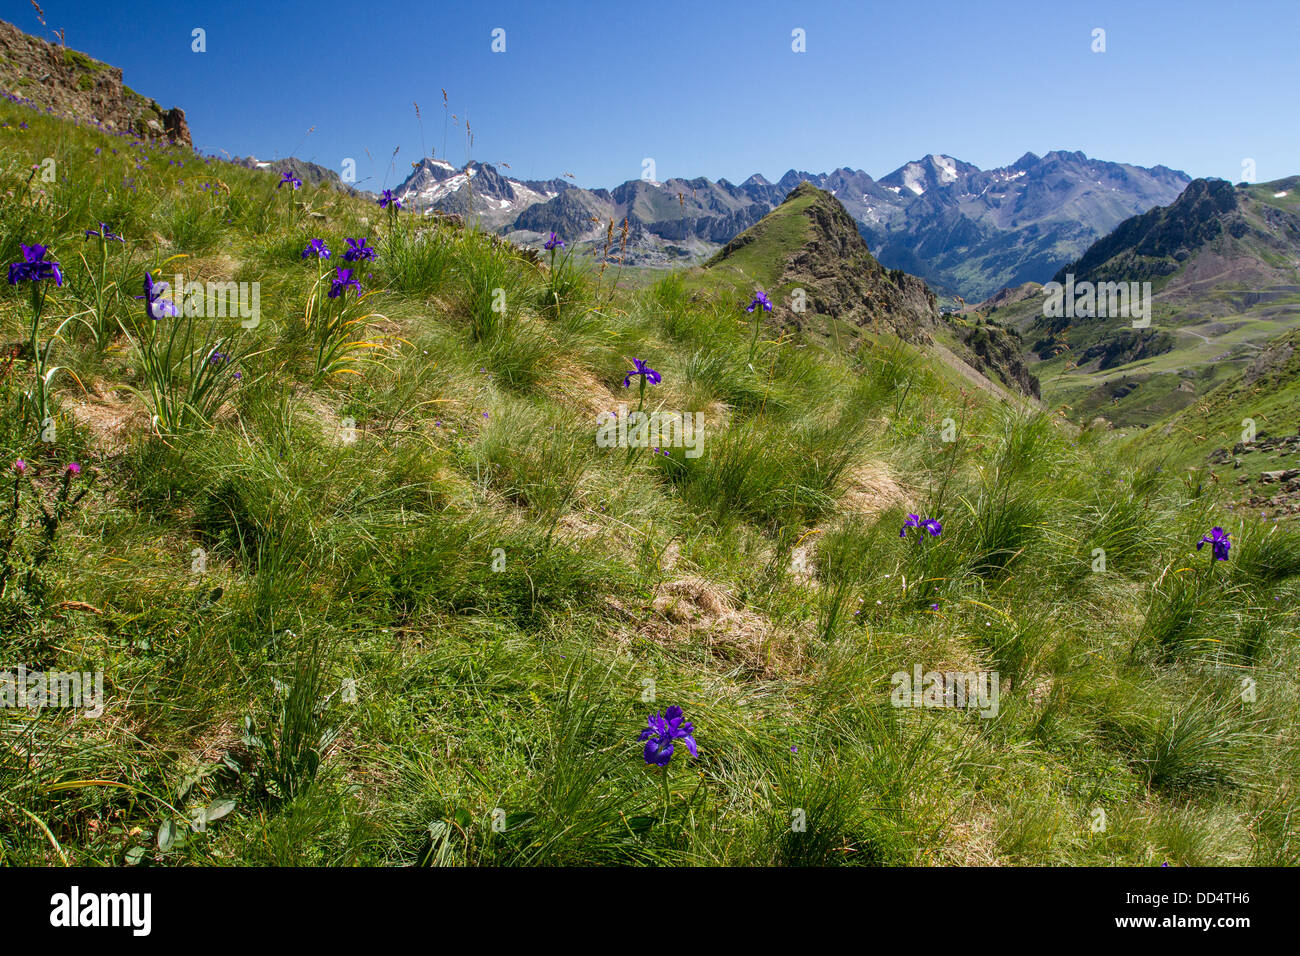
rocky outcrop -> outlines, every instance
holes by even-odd
[[[1013,389],[1036,398],[1041,397],[1039,380],[1029,370],[1024,361],[1022,341],[1017,331],[992,323],[985,323],[962,331],[961,341],[973,358],[971,364]]]
[[[790,193],[787,203],[806,197],[816,200],[803,212],[810,222],[808,241],[787,258],[780,283],[806,289],[809,312],[824,314],[864,327],[886,328],[906,341],[916,343],[929,342],[929,329],[938,319],[935,297],[923,280],[897,270],[885,270],[870,253],[852,218],[835,198],[805,182]],[[725,258],[730,245],[719,254],[719,259]]]
[[[193,149],[191,135],[183,112],[180,108],[164,109],[156,102],[124,86],[122,70],[65,47],[26,34],[9,23],[0,20],[0,89],[33,107],[83,123],[89,123],[109,131],[130,133],[147,140],[169,142]]]
[[[1042,287],[1040,283],[1030,281],[1014,287],[1005,287],[978,305],[968,305],[961,311],[980,313],[985,315],[999,308],[1017,303],[1041,293]]]

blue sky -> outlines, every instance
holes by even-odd
[[[415,160],[431,151],[459,165],[468,155],[463,124],[445,130],[441,89],[446,88],[451,111],[474,128],[473,159],[508,163],[517,178],[551,178],[570,171],[579,185],[608,187],[641,176],[643,158],[654,158],[657,178],[705,176],[739,181],[756,171],[774,180],[791,167],[816,172],[849,165],[877,177],[928,153],[946,153],[986,169],[1011,163],[1026,151],[1079,150],[1101,159],[1180,168],[1192,175],[1241,180],[1243,159],[1255,159],[1259,181],[1300,173],[1300,135],[1290,98],[1300,86],[1300,56],[1295,55],[1294,0],[1263,0],[1243,8],[1200,0],[1100,3],[1012,0],[907,2],[573,2],[565,0],[438,2],[288,2],[43,0],[45,29],[26,0],[8,0],[3,18],[46,38],[62,27],[69,46],[123,68],[129,87],[186,112],[197,148],[270,159],[293,155],[339,170],[345,157],[356,158],[359,184],[375,190],[402,181]],[[206,53],[191,52],[193,28],[206,30]],[[791,32],[805,30],[806,53],[793,53]],[[1106,52],[1092,52],[1094,28],[1105,29]],[[505,30],[505,53],[492,52],[492,30]],[[411,101],[421,104],[422,132]]]

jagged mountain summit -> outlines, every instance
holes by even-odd
[[[445,160],[426,158],[417,163],[411,174],[394,192],[404,205],[417,210],[433,210],[475,217],[488,228],[495,228],[512,222],[530,206],[553,199],[572,186],[562,178],[544,181],[523,181],[504,176],[494,165],[472,162],[459,169]]]
[[[921,278],[885,269],[872,255],[843,205],[830,194],[805,181],[796,186],[776,210],[736,237],[706,263],[706,269],[735,269],[772,291],[776,319],[801,329],[823,317],[873,331],[888,331],[913,344],[930,342],[930,332],[939,321],[935,297]]]
[[[602,247],[611,220],[618,228],[626,218],[629,229],[629,263],[663,265],[705,258],[775,208],[803,181],[831,194],[844,206],[880,263],[919,275],[944,295],[956,293],[976,302],[1001,288],[1031,281],[1042,282],[1129,216],[1172,202],[1191,180],[1186,174],[1160,166],[1146,168],[1091,159],[1080,152],[1052,152],[1041,157],[1029,152],[1010,166],[986,171],[950,156],[933,154],[903,165],[877,181],[862,170],[843,167],[824,174],[791,169],[775,183],[756,173],[737,185],[723,179],[630,180],[611,190],[578,188],[560,179],[537,183],[504,178],[491,166],[476,163],[460,170],[441,160],[424,160],[397,192],[414,207],[468,212],[468,191],[474,189],[473,211],[488,225],[526,244],[555,232],[570,241]]]

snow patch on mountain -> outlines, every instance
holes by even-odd
[[[919,196],[924,194],[925,188],[923,184],[925,177],[923,168],[918,164],[914,163],[910,163],[903,168],[903,182],[905,187],[912,191],[915,195]]]

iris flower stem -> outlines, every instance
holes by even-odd
[[[555,247],[550,248],[550,261],[548,277],[551,297],[555,304],[557,317],[558,319],[559,311],[559,297],[556,288],[555,263]]]
[[[32,303],[33,317],[29,338],[35,381],[32,410],[35,414],[37,427],[42,428],[46,417],[47,405],[43,372],[44,363],[40,350],[39,332],[45,297],[45,292],[40,282],[34,282],[32,290]]]
[[[643,411],[645,395],[647,384],[647,376],[640,376],[639,391],[639,401],[637,411],[639,413]],[[639,449],[629,440],[628,447],[628,463],[630,464]]]
[[[95,292],[94,332],[97,348],[103,348],[107,343],[107,337],[105,333],[104,312],[104,292],[106,284],[107,240],[101,235],[98,241],[100,254],[98,276]]]
[[[661,779],[664,796],[664,807],[661,824],[666,826],[670,799],[670,794],[668,774],[668,768],[666,764],[661,768]]]

